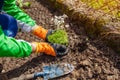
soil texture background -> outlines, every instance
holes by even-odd
[[[0,58],[1,70],[1,74],[6,74],[10,80],[11,79],[17,77],[21,75],[25,75],[31,73],[42,71],[42,67],[46,65],[58,63],[69,63],[74,65],[75,67],[74,71],[71,73],[62,77],[53,80],[119,80],[120,78],[120,57],[119,53],[115,53],[112,49],[108,47],[99,39],[89,39],[83,27],[77,24],[77,22],[72,20],[68,18],[65,18],[65,24],[64,28],[67,32],[69,36],[69,47],[68,45],[69,50],[68,54],[62,57],[55,57],[47,56],[41,53],[40,55],[37,55],[33,53],[28,57],[24,58]],[[50,20],[55,18],[53,17],[56,16],[60,16],[64,15],[57,10],[49,6],[46,2],[48,0],[24,0],[32,3],[30,7],[24,9],[26,13],[30,15],[36,22],[38,25],[42,25],[44,28],[49,29],[56,29],[56,26],[54,26],[54,22]],[[23,39],[30,42],[33,41],[37,41],[39,42],[44,40],[40,39],[29,33],[27,33],[19,32],[16,37],[18,39]],[[39,78],[36,80],[43,80],[43,78]]]

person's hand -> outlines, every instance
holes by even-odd
[[[32,33],[40,38],[44,39],[45,41],[46,39],[47,34],[49,31],[45,29],[41,26],[36,25],[34,28],[33,26]]]
[[[47,43],[48,41],[48,36],[52,34],[54,31],[55,30],[50,29],[48,30],[44,28],[41,26],[35,26],[32,31],[32,33],[40,38],[44,39]]]
[[[63,45],[55,44],[50,44],[43,42],[38,43],[40,42],[34,42],[32,43],[31,43],[33,48],[33,52],[35,52],[39,54],[39,53],[43,52],[48,55],[55,56],[63,56],[63,55],[67,54],[67,47]]]

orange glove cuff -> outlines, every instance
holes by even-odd
[[[48,30],[47,30],[40,26],[36,26],[38,27],[35,27],[32,31],[33,34],[45,40],[46,38],[46,37]]]
[[[32,43],[36,45],[36,49],[35,52],[38,53],[43,52],[48,55],[55,56],[56,56],[56,54],[52,46],[51,47],[48,43],[42,42],[40,43],[34,42]]]

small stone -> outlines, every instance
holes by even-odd
[[[67,25],[64,26],[67,28],[69,28],[71,26],[67,24]]]
[[[3,69],[2,72],[3,73],[6,71]]]
[[[107,80],[113,80],[113,76],[107,76]]]
[[[88,77],[91,78],[92,78],[93,75],[91,70],[89,68],[88,73]]]
[[[103,72],[106,74],[113,74],[110,70],[104,69],[103,68]]]
[[[16,67],[19,67],[20,65],[21,64],[16,64]]]
[[[86,66],[90,66],[91,64],[89,60],[85,60],[83,61],[79,64]]]
[[[75,61],[73,61],[73,65],[77,65],[77,62]]]
[[[101,68],[98,66],[94,68],[96,69],[95,70],[98,74],[102,72]]]

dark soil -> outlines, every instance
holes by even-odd
[[[72,64],[75,66],[75,70],[71,73],[67,75],[53,80],[119,80],[120,76],[120,57],[119,53],[115,53],[113,50],[108,47],[99,39],[89,39],[89,38],[84,30],[84,28],[76,23],[77,22],[70,20],[68,17],[66,20],[66,24],[68,24],[71,26],[65,28],[68,33],[69,37],[69,50],[68,54],[62,57],[55,57],[47,56],[42,54],[38,56],[37,57],[35,53],[31,54],[31,56],[24,58],[0,58],[0,62],[1,66],[0,71],[2,71],[1,74],[5,74],[9,79],[17,77],[24,74],[32,73],[42,71],[42,67],[46,65],[57,63],[63,63],[63,62]],[[36,20],[37,24],[44,26],[47,29],[54,29],[56,28],[51,20],[54,16],[55,15],[63,15],[57,10],[52,8],[45,3],[46,0],[27,0],[25,1],[29,1],[33,4],[28,8],[23,9],[34,19]],[[29,35],[25,33],[19,32],[16,38],[19,39],[23,39],[29,41],[44,41],[40,39],[39,39],[31,34],[29,34]],[[43,78],[39,78],[36,80],[43,80]],[[3,66],[3,70],[2,68]]]

